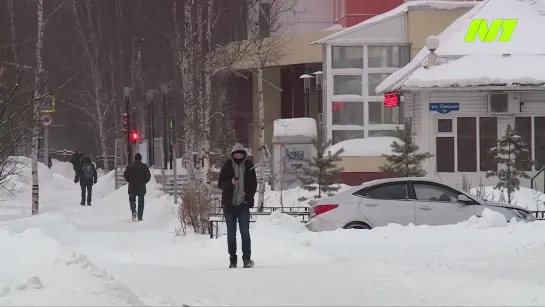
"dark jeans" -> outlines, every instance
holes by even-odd
[[[137,217],[138,219],[142,219],[144,210],[144,194],[129,194],[129,198],[130,208],[132,213],[137,213]],[[138,210],[136,210],[136,199],[138,195]]]
[[[81,189],[81,204],[85,204],[86,196],[86,192],[87,194],[87,204],[91,204],[92,196],[92,184],[86,184],[88,185],[83,184],[85,185],[80,185]]]
[[[240,230],[243,256],[241,257],[245,260],[249,260],[251,256],[251,242],[249,229],[250,221],[250,217],[249,206],[245,204],[241,204],[241,205],[224,209],[224,215],[227,227],[227,235],[228,251],[231,259],[237,259],[237,244],[236,240],[237,224],[238,220]]]

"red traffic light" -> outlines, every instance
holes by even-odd
[[[138,133],[139,132],[133,131],[130,135],[131,141],[135,142],[138,141],[139,137],[140,137]]]

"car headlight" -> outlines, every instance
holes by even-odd
[[[535,218],[534,215],[523,210],[515,209],[510,209],[517,217],[521,219],[526,220],[532,221],[536,219]]]

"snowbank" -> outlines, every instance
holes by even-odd
[[[62,247],[59,242],[43,234],[40,229],[33,228],[16,235],[5,230],[0,231],[0,245],[2,249],[0,256],[0,261],[4,266],[0,275],[0,305],[5,306],[10,305],[27,306],[36,304],[61,306],[74,305],[104,305],[121,305],[126,306],[143,305],[139,298],[127,288],[115,280],[112,275],[92,264],[86,256],[69,251]]]
[[[354,157],[358,157],[381,156],[384,154],[392,154],[392,150],[391,146],[394,141],[399,144],[403,144],[403,141],[398,138],[394,137],[368,137],[370,138],[356,139],[352,139],[343,141],[336,144],[332,146],[328,149],[332,154],[343,148],[344,152],[339,155],[347,158],[349,156]]]
[[[291,118],[287,119],[278,119],[274,121],[273,133],[273,137],[276,138],[289,137],[304,136],[309,138],[313,138],[317,137],[317,124],[315,119],[311,118]]]
[[[532,211],[545,210],[545,195],[539,191],[527,188],[521,187],[520,190],[514,192],[514,200],[512,205],[515,205]],[[500,202],[500,198],[502,200],[501,191],[496,189],[492,186],[486,186],[482,188],[482,192],[478,193],[479,188],[472,188],[469,192],[475,195],[484,193],[483,198],[489,201]],[[505,190],[503,193],[503,198],[506,203],[507,197],[507,193]]]

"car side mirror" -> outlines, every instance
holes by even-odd
[[[465,195],[464,194],[460,194],[459,196],[458,194],[458,201],[461,202],[468,203],[466,202],[471,202],[471,199]]]

